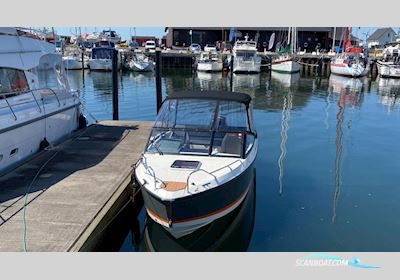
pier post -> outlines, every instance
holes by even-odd
[[[232,93],[233,89],[233,67],[234,57],[232,53],[231,57],[230,66],[230,90]]]
[[[119,116],[118,87],[118,52],[117,50],[113,50],[112,61],[112,91],[113,111],[113,120],[119,120]]]
[[[81,60],[82,60],[81,64],[82,68],[82,79],[83,87],[85,86],[85,82],[84,71],[85,70],[84,63],[84,50],[82,50],[81,55]]]
[[[317,76],[320,77],[321,77],[322,73],[322,65],[323,65],[322,61],[322,57],[318,59],[317,72]]]
[[[162,96],[161,77],[161,50],[158,48],[156,51],[156,57],[155,55],[156,65],[156,94],[157,110],[157,114],[162,104]]]
[[[84,53],[82,50],[81,55],[81,61],[82,71],[84,71]]]

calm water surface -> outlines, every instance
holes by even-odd
[[[138,222],[134,222],[129,209],[123,212],[111,227],[109,235],[99,250],[113,250],[128,251],[149,249],[149,238],[154,250],[181,250],[182,245],[191,250],[276,251],[400,251],[400,172],[400,112],[399,108],[400,80],[384,79],[351,79],[334,76],[319,79],[292,75],[262,73],[261,75],[233,75],[233,90],[248,93],[253,97],[255,122],[260,140],[258,157],[256,162],[257,174],[256,196],[221,223],[224,231],[214,225],[181,244],[177,244],[153,223],[148,222],[145,231],[144,210],[140,213]],[[123,73],[120,77],[120,120],[154,120],[156,116],[155,79],[153,74]],[[112,119],[111,73],[69,72],[70,86],[80,90],[84,109],[100,120]],[[163,94],[183,90],[228,90],[230,82],[229,75],[196,73],[192,75],[191,71],[163,70],[162,84]],[[197,247],[186,247],[196,241]]]

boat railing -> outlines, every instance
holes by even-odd
[[[34,93],[36,92],[40,92],[42,102],[44,98],[43,91],[46,91],[52,95],[54,95],[57,101],[59,108],[62,105],[59,96],[54,89],[48,88],[43,88],[39,89],[29,89],[31,90],[15,93],[0,94],[0,99],[4,99],[6,104],[13,116],[16,121],[18,119],[14,109],[12,104],[8,101],[8,97],[23,94],[32,94],[33,99],[38,108],[40,113],[42,113],[42,108],[40,105],[39,101],[35,95]],[[21,105],[21,103],[19,103],[15,105]]]
[[[187,192],[191,192],[189,190],[189,181],[192,175],[199,172],[203,172],[211,176],[217,181],[217,177],[216,177],[215,173],[229,167],[230,171],[234,171],[233,170],[231,166],[239,161],[240,165],[244,165],[242,161],[238,159],[238,160],[232,162],[224,166],[214,170],[210,172],[203,169],[197,169],[191,172],[187,178],[186,187]],[[192,184],[194,184],[193,182]]]

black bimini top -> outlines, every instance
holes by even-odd
[[[197,99],[220,100],[235,101],[237,102],[244,103],[247,107],[251,101],[251,97],[248,94],[236,92],[220,91],[186,91],[184,92],[180,92],[172,93],[168,95],[167,99]]]

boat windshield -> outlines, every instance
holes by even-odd
[[[255,53],[251,52],[237,52],[236,55],[238,58],[251,58],[255,57]]]
[[[241,157],[244,150],[245,135],[250,132],[249,123],[246,105],[236,101],[219,100],[197,99],[169,99],[164,102],[156,121],[147,145],[147,152],[166,154],[180,154],[201,155],[222,156]]]
[[[202,59],[211,59],[215,60],[219,58],[219,54],[216,52],[203,52],[201,56]]]
[[[92,49],[92,58],[95,59],[112,59],[112,49],[102,48],[98,48],[100,49]]]

